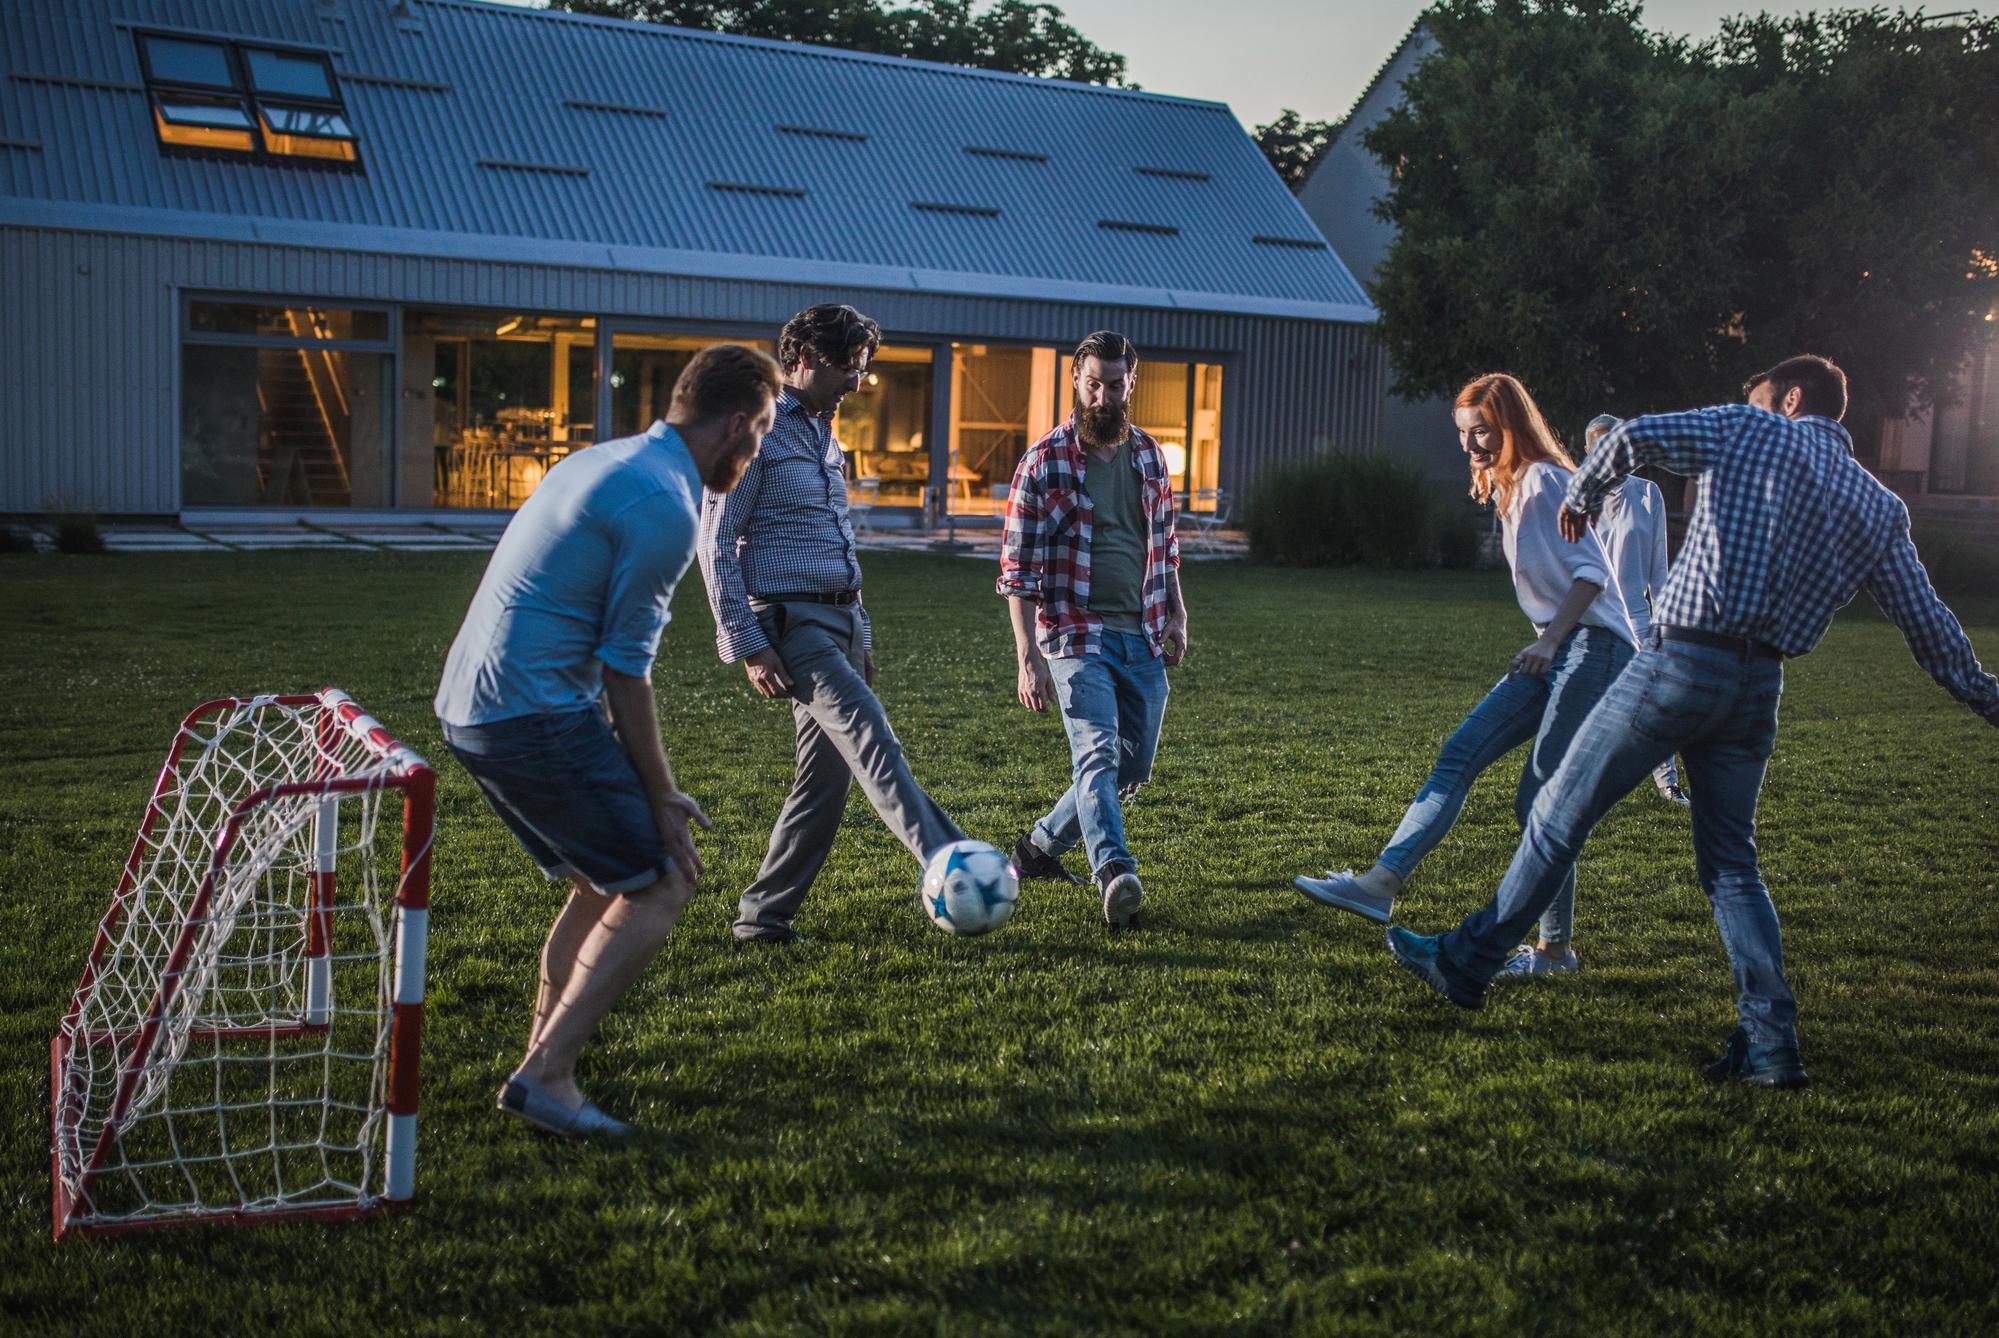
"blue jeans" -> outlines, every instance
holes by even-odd
[[[1050,658],[1049,666],[1072,755],[1072,784],[1049,813],[1036,823],[1030,838],[1038,848],[1055,856],[1084,843],[1093,872],[1113,862],[1136,868],[1125,839],[1119,800],[1150,779],[1168,693],[1164,665],[1142,636],[1105,629],[1099,654]]]
[[[1456,822],[1474,780],[1502,756],[1533,739],[1516,788],[1515,817],[1524,826],[1533,803],[1563,759],[1578,728],[1634,654],[1626,641],[1607,629],[1579,625],[1564,639],[1546,676],[1511,675],[1500,680],[1446,741],[1434,767],[1377,861],[1405,881]],[[1567,943],[1573,936],[1576,873],[1571,865],[1541,920],[1541,937],[1550,944]]]
[[[1775,739],[1783,674],[1780,660],[1658,637],[1654,632],[1648,650],[1629,665],[1583,724],[1565,760],[1533,806],[1519,847],[1494,900],[1442,939],[1447,965],[1475,981],[1486,981],[1502,967],[1508,951],[1551,902],[1596,822],[1665,758],[1678,751],[1697,798],[1692,813],[1696,868],[1730,959],[1737,990],[1739,1018],[1753,1045],[1795,1045],[1796,1005],[1784,978],[1779,921],[1757,866],[1754,833],[1756,805]]]

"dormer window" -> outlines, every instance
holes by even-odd
[[[329,59],[320,52],[142,32],[137,37],[159,143],[170,148],[240,154],[269,159],[307,159],[334,165],[358,165],[357,137],[348,118]]]

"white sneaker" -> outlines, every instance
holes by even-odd
[[[1106,925],[1115,930],[1130,928],[1145,898],[1143,887],[1135,872],[1127,868],[1109,871],[1108,876],[1098,876],[1103,895],[1102,906]]]
[[[1514,950],[1502,970],[1494,977],[1494,981],[1577,973],[1580,968],[1579,959],[1571,948],[1559,955],[1549,952],[1543,952],[1531,945],[1522,945]]]

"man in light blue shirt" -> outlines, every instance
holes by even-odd
[[[719,344],[697,354],[677,380],[667,418],[639,436],[603,443],[571,456],[552,469],[505,530],[449,653],[435,706],[449,745],[497,813],[550,879],[569,878],[573,889],[544,946],[539,997],[526,1055],[500,1091],[500,1108],[546,1130],[567,1135],[621,1135],[628,1129],[585,1098],[574,1077],[580,1049],[603,1016],[656,954],[686,903],[702,867],[688,824],[710,825],[698,803],[678,788],[661,742],[650,675],[675,587],[693,556],[702,488],[724,493],[736,485],[771,425],[780,381],[776,365],[761,351]]]

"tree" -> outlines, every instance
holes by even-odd
[[[1331,121],[1305,121],[1294,109],[1284,108],[1276,120],[1255,128],[1253,138],[1279,176],[1295,191],[1301,185],[1312,166],[1337,134],[1338,126]]]
[[[889,8],[880,0],[550,0],[553,8],[733,34],[793,41],[1088,83],[1125,85],[1125,58],[1096,46],[1065,20],[1059,7],[1029,0],[997,0],[990,8],[974,11],[975,0],[917,0],[906,8]]]
[[[1449,394],[1471,375],[1501,367],[1522,375],[1558,423],[1572,426],[1600,409],[1626,413],[1738,398],[1742,378],[1792,352],[1826,352],[1853,374],[1857,425],[1872,411],[1902,412],[1948,392],[1948,381],[1998,295],[1999,45],[1992,20],[1945,23],[1875,10],[1730,22],[1716,41],[1699,46],[1645,32],[1631,0],[1443,0],[1427,16],[1439,48],[1405,82],[1403,101],[1364,140],[1393,176],[1380,212],[1399,232],[1377,274],[1375,296],[1403,395]]]

